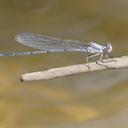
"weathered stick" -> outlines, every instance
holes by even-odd
[[[97,62],[91,62],[87,64],[70,65],[69,66],[54,68],[44,71],[35,72],[31,73],[28,73],[21,75],[21,81],[26,81],[39,80],[43,80],[59,77],[70,75],[71,75],[84,72],[90,72],[99,70],[110,69],[124,68],[128,67],[128,56],[122,56],[124,57],[116,58],[110,58],[104,61],[107,61],[105,62],[101,62],[95,63]]]

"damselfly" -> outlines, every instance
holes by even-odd
[[[21,52],[8,52],[0,53],[0,56],[9,56],[26,55],[32,55],[44,53],[55,52],[86,52],[87,54],[87,63],[89,59],[99,55],[100,57],[99,61],[100,60],[101,62],[104,56],[107,58],[108,56],[112,51],[112,45],[110,43],[104,44],[106,45],[101,45],[97,43],[94,42],[86,43],[76,40],[71,40],[56,38],[48,36],[41,35],[28,33],[24,32],[22,33],[18,33],[15,38],[17,42],[18,42],[24,45],[29,46],[33,48],[39,49],[39,51],[35,51]],[[93,55],[88,55],[91,53]]]

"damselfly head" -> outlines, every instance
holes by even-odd
[[[112,47],[111,43],[108,42],[106,45],[106,49],[108,53],[111,53],[112,51]]]

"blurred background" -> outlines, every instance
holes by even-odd
[[[49,69],[50,68],[76,64],[85,63],[85,53],[71,53],[52,53],[33,56],[2,57],[0,59],[0,128],[43,128],[41,127],[49,128],[104,128],[128,128],[128,69],[122,69],[101,71],[89,73],[85,73],[48,80],[25,82],[20,82],[20,75],[24,73]],[[113,46],[113,56],[122,56],[128,54],[128,1],[126,0],[83,0],[0,0],[0,51],[4,52],[36,50],[21,45],[16,42],[14,38],[18,32],[28,32],[58,37],[64,39],[73,39],[88,42],[93,41],[102,44],[109,42],[111,42]]]

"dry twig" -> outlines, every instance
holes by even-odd
[[[101,70],[107,69],[111,69],[124,68],[128,67],[128,56],[122,56],[124,57],[114,58],[110,58],[106,60],[108,62],[101,62],[97,63],[95,62],[91,62],[87,64],[70,65],[69,66],[54,68],[44,71],[40,71],[36,72],[23,74],[21,77],[21,80],[24,81],[40,80],[44,80],[53,78],[65,76],[70,75],[76,74],[84,72],[89,72]],[[88,66],[89,64],[89,68]]]

